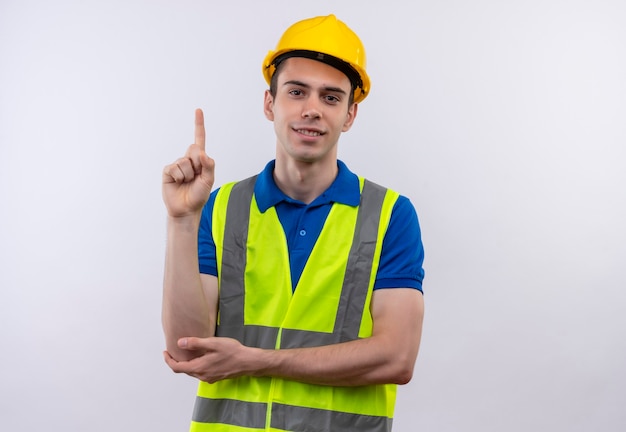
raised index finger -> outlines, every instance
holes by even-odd
[[[203,111],[200,109],[196,109],[195,114],[195,144],[200,146],[205,151],[205,131]]]

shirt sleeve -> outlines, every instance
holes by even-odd
[[[199,273],[206,274],[217,276],[216,247],[212,235],[212,215],[216,196],[219,188],[211,193],[208,201],[203,209],[199,228],[198,239],[198,249]]]
[[[413,205],[407,197],[400,196],[394,206],[387,231],[383,240],[380,262],[375,282],[374,289],[389,288],[414,288],[422,291],[422,283],[424,276],[423,262],[424,258],[424,250],[421,238],[421,232],[417,214]]]

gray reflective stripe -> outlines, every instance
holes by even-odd
[[[227,313],[220,313],[220,325],[217,329],[217,336],[224,336],[234,338],[243,343],[244,339],[244,275],[246,263],[246,249],[250,212],[250,208],[256,177],[254,176],[237,183],[232,188],[228,203],[226,215],[222,261],[220,272],[221,276],[220,286],[226,289],[220,289],[219,312],[227,311]]]
[[[380,186],[366,180],[363,189],[352,247],[349,255],[348,262],[338,309],[334,332],[338,334],[338,342],[342,342],[357,339],[368,292],[383,203],[387,190]]]
[[[353,240],[348,260],[333,334],[319,332],[284,329],[281,336],[281,348],[288,348],[327,345],[357,339],[368,292],[371,273],[383,203],[387,189],[365,180],[361,197]],[[234,338],[247,345],[264,348],[274,348],[278,331],[272,332],[267,327],[253,326],[244,326],[244,276],[246,260],[246,247],[251,204],[256,176],[235,184],[231,192],[228,203],[225,226],[220,288],[220,321],[216,335]]]
[[[247,402],[229,399],[211,399],[197,396],[192,417],[193,422],[210,423],[222,423],[244,427],[265,429],[267,410],[267,403]]]
[[[242,324],[237,324],[229,326],[222,324],[220,324],[217,329],[217,336],[235,338],[247,346],[266,349],[276,349],[276,342],[279,330],[277,327],[271,327],[252,325],[246,325],[242,336]]]
[[[391,431],[392,425],[392,419],[384,416],[372,416],[302,407],[274,403],[272,406],[272,412],[271,427],[277,429],[294,432],[351,432],[355,431],[366,432],[387,432]]]
[[[273,403],[272,408],[271,428],[294,432],[349,432],[357,430],[364,432],[391,432],[393,419],[382,416],[375,416],[358,414]],[[229,399],[211,399],[197,396],[192,419],[196,423],[218,423],[250,428],[264,429],[266,421],[267,403],[248,402]]]
[[[282,329],[281,338],[281,348],[287,348],[312,347],[334,344],[338,341],[338,333],[328,333],[289,329]]]

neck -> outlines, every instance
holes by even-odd
[[[332,183],[337,176],[338,170],[336,159],[329,163],[311,163],[295,161],[289,158],[284,159],[277,157],[274,173],[274,178],[277,185],[287,196],[296,200],[309,204],[324,192]]]

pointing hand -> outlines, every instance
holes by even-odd
[[[214,181],[214,160],[208,157],[205,151],[205,136],[204,117],[201,109],[196,109],[195,114],[195,143],[189,146],[185,155],[171,164],[166,166],[163,171],[163,182],[162,189],[163,197],[168,213],[172,217],[183,217],[199,213],[209,197]]]

